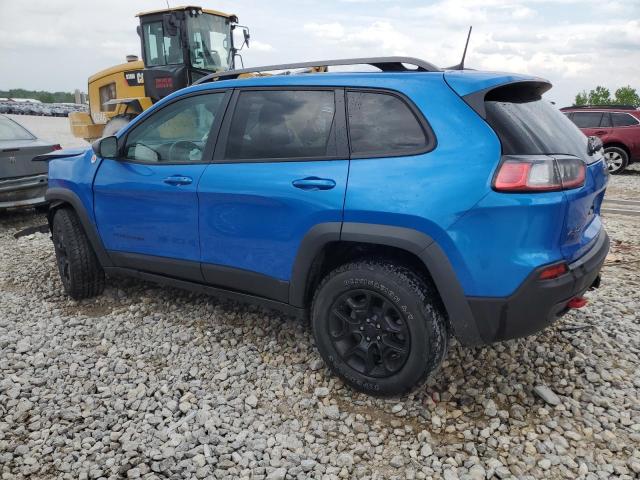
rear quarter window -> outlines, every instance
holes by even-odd
[[[572,119],[577,126],[581,128],[596,128],[600,126],[603,115],[603,112],[575,112]]]
[[[612,123],[614,127],[618,127],[638,125],[639,123],[637,119],[631,115],[626,113],[611,113]]]
[[[429,138],[417,117],[412,110],[403,99],[391,93],[354,91],[347,91],[348,122],[351,153],[355,156],[392,156],[407,155],[424,151],[429,147]]]

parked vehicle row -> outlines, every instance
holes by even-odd
[[[439,368],[452,335],[465,345],[485,344],[536,333],[570,309],[585,306],[584,292],[599,285],[599,273],[610,244],[599,215],[608,177],[600,145],[584,136],[574,124],[541,97],[552,85],[536,77],[465,70],[442,70],[423,60],[396,57],[350,60],[377,66],[383,72],[239,77],[261,68],[216,73],[159,101],[118,132],[95,143],[92,149],[49,154],[49,220],[61,279],[67,293],[78,300],[102,293],[106,274],[124,274],[181,287],[269,305],[299,316],[309,315],[318,348],[331,370],[354,388],[376,395],[397,395],[408,391]]]
[[[84,112],[88,111],[87,105],[78,104],[56,103],[14,102],[16,101],[0,101],[0,114],[10,114],[29,115],[44,116],[67,117],[72,112]]]

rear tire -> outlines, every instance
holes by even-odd
[[[628,165],[629,159],[627,152],[623,149],[619,147],[612,146],[604,147],[604,155],[608,170],[610,174],[617,174],[621,173],[625,170]]]
[[[75,212],[66,208],[61,208],[55,212],[53,221],[52,236],[55,250],[58,269],[65,291],[68,295],[75,299],[89,298],[101,294],[105,286],[105,274],[94,252]]]
[[[438,370],[447,351],[448,335],[444,316],[437,306],[437,301],[427,283],[409,268],[386,261],[362,260],[341,266],[325,277],[316,291],[311,308],[311,323],[316,343],[321,355],[332,371],[354,389],[376,396],[394,396],[404,394],[420,385],[432,374]]]

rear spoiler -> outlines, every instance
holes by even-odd
[[[87,151],[87,148],[72,148],[68,149],[58,150],[36,156],[31,161],[48,161],[56,159],[66,158],[75,156],[83,154]]]
[[[495,99],[510,98],[512,102],[540,96],[552,87],[551,83],[545,79],[532,76],[508,73],[471,71],[446,71],[444,75],[445,81],[453,91],[459,95],[471,108],[483,118],[486,118],[484,102],[489,99]]]
[[[516,102],[521,101],[529,101],[540,97],[551,88],[551,84],[543,81],[516,81],[488,88],[461,97],[472,109],[482,117],[486,119],[485,100],[492,100]]]

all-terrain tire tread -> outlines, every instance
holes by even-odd
[[[388,395],[379,395],[374,392],[369,393],[380,396],[392,396],[406,394],[422,385],[437,372],[447,353],[449,337],[446,317],[439,306],[439,301],[434,297],[435,287],[428,284],[427,280],[409,267],[389,259],[378,259],[362,258],[341,265],[324,277],[314,292],[311,308],[312,315],[315,310],[315,304],[319,293],[326,284],[339,274],[353,270],[383,270],[385,274],[395,277],[398,282],[403,284],[420,298],[423,318],[435,320],[429,322],[433,339],[441,343],[435,346],[435,355],[424,367],[424,371],[418,380],[412,385],[407,385],[405,390]],[[315,323],[311,322],[314,329]]]
[[[73,211],[67,208],[61,208],[54,215],[54,232],[58,222],[63,232],[71,272],[69,285],[64,285],[68,295],[75,299],[81,299],[93,297],[101,294],[105,287],[105,274],[86,235],[78,217]]]

